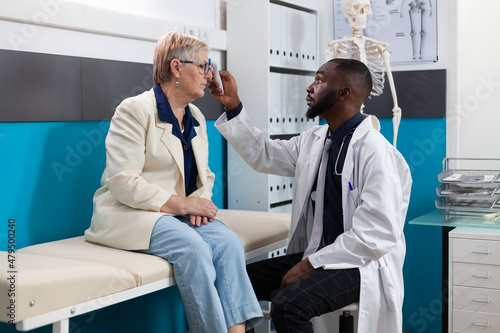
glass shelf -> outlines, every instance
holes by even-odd
[[[500,228],[500,221],[487,220],[485,223],[480,215],[471,215],[454,213],[444,212],[440,213],[438,209],[425,214],[408,222],[409,224],[420,225],[434,226],[447,227],[473,227]]]

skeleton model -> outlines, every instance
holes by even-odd
[[[373,84],[373,88],[371,92],[371,96],[378,96],[383,93],[384,83],[384,74],[386,71],[394,103],[393,114],[393,124],[394,130],[393,145],[396,146],[398,130],[401,118],[401,110],[398,105],[396,93],[389,60],[390,54],[385,48],[388,44],[369,38],[363,35],[363,29],[366,27],[367,15],[371,14],[371,7],[370,0],[342,0],[341,5],[343,13],[348,19],[353,31],[351,36],[347,36],[341,39],[332,41],[329,45],[329,49],[324,52],[327,59],[338,58],[349,58],[356,59],[364,63],[369,69],[372,75]],[[379,124],[377,119],[373,124],[380,129]]]
[[[411,34],[413,53],[413,59],[421,59],[422,51],[422,47],[425,36],[425,23],[424,16],[426,12],[429,12],[429,17],[432,16],[432,5],[431,0],[428,0],[429,5],[428,8],[426,2],[421,0],[414,0],[409,2],[409,14],[411,29],[410,36]],[[403,19],[403,4],[407,1],[402,1],[400,11],[400,15]]]

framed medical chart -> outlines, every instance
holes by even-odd
[[[437,8],[437,0],[371,0],[372,11],[367,20],[367,26],[364,32],[365,36],[389,44],[386,49],[391,53],[390,64],[401,63],[424,62],[434,62],[438,61]],[[352,30],[341,9],[341,0],[334,0],[334,39],[339,39],[351,35]]]

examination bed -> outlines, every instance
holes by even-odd
[[[15,302],[11,317],[8,312],[2,311],[0,321],[7,322],[14,319],[17,330],[26,331],[53,323],[53,332],[62,333],[69,332],[69,320],[73,317],[157,291],[175,285],[172,268],[165,260],[150,255],[111,248],[87,242],[81,236],[31,246],[17,250],[15,254],[16,270],[11,273],[4,269],[0,281],[0,306],[5,309],[12,305],[12,298]],[[219,210],[217,217],[238,234],[244,244],[246,260],[252,259],[285,246],[288,238],[290,226],[290,214],[251,211],[229,210]],[[11,281],[15,282],[16,298],[5,297],[11,287]],[[0,251],[0,261],[8,263],[8,252]],[[9,274],[15,276],[15,280],[9,280]]]

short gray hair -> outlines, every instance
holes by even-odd
[[[186,60],[192,60],[199,52],[204,50],[209,51],[209,48],[207,44],[195,37],[177,32],[173,31],[168,33],[159,39],[155,48],[153,60],[153,80],[155,84],[159,84],[170,81],[171,77],[170,64],[173,59]]]

